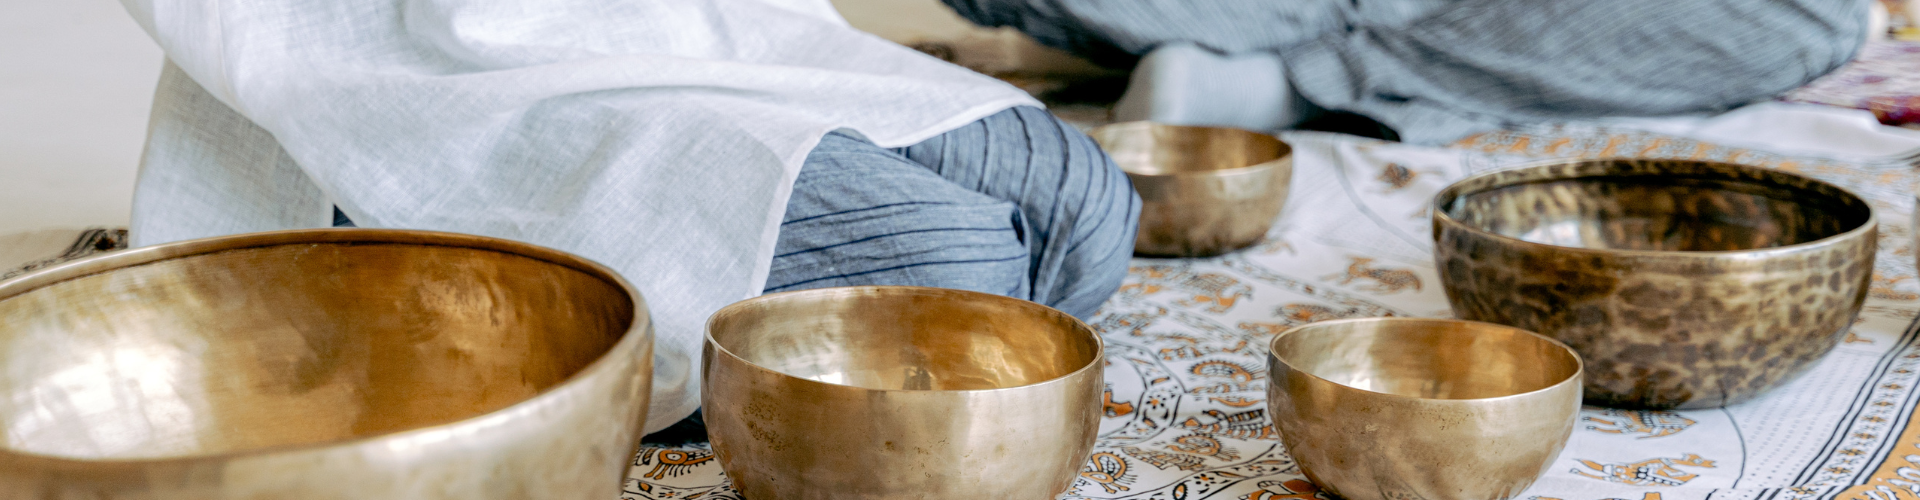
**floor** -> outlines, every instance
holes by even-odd
[[[6,275],[10,271],[18,269],[26,264],[54,257],[60,255],[74,243],[82,231],[75,229],[42,229],[4,234],[0,234],[0,276]]]

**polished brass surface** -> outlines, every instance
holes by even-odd
[[[1711,162],[1622,159],[1553,163],[1474,176],[1447,188],[1435,198],[1432,215],[1436,258],[1443,286],[1458,317],[1516,326],[1558,339],[1578,351],[1587,362],[1586,395],[1598,405],[1646,408],[1710,408],[1746,400],[1799,374],[1839,342],[1866,298],[1876,244],[1876,221],[1865,201],[1833,185],[1781,171]]]
[[[710,318],[703,368],[703,411],[714,450],[734,485],[749,499],[1048,499],[1068,488],[1092,450],[1101,410],[1103,353],[1099,338],[1089,326],[1067,314],[1030,302],[974,292],[916,287],[849,287],[771,294],[730,305]]]
[[[644,420],[651,380],[651,327],[639,295],[610,269],[556,250],[491,238],[421,231],[331,229],[250,234],[166,244],[84,259],[0,283],[0,498],[179,499],[487,499],[566,498],[605,500],[618,495]]]
[[[1309,479],[1323,489],[1350,500],[1503,500],[1515,497],[1544,473],[1568,441],[1581,405],[1580,358],[1566,346],[1531,332],[1487,323],[1441,319],[1377,318],[1318,322],[1287,330],[1270,341],[1268,405],[1285,447]]]
[[[1152,256],[1196,257],[1218,255],[1251,246],[1262,238],[1279,214],[1288,194],[1292,173],[1291,147],[1270,135],[1230,128],[1176,126],[1147,122],[1126,122],[1094,128],[1088,132],[1127,174],[1143,201],[1135,253]]]

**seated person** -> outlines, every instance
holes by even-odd
[[[1128,180],[1087,136],[1054,118],[1018,89],[852,29],[822,0],[431,0],[351,3],[285,0],[204,5],[198,1],[126,0],[129,10],[167,52],[135,200],[132,232],[136,245],[255,231],[345,225],[464,232],[526,241],[576,253],[614,268],[642,292],[654,322],[656,360],[649,433],[688,416],[699,406],[698,361],[705,319],[719,307],[763,293],[849,285],[912,285],[967,289],[1029,299],[1087,318],[1117,289],[1126,272],[1140,205]]]
[[[1651,116],[1723,110],[1771,97],[1803,85],[1849,61],[1866,39],[1870,0],[1197,0],[942,0],[965,17],[984,26],[1012,26],[1046,43],[1115,67],[1131,65],[1142,55],[1128,92],[1116,109],[1117,117],[1271,130],[1294,127],[1326,110],[1360,115],[1382,123],[1408,142],[1440,144],[1476,133],[1520,124],[1609,116]]]

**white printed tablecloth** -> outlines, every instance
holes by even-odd
[[[1913,159],[1843,160],[1787,156],[1635,131],[1561,127],[1480,135],[1448,148],[1423,148],[1312,132],[1286,135],[1297,151],[1293,195],[1266,243],[1240,253],[1212,259],[1135,259],[1126,283],[1095,321],[1107,344],[1106,403],[1097,448],[1064,499],[1139,499],[1326,500],[1288,457],[1266,415],[1264,349],[1272,335],[1294,325],[1335,318],[1383,316],[1451,316],[1433,268],[1425,202],[1444,185],[1470,174],[1550,158],[1633,156],[1727,160],[1797,172],[1840,184],[1869,199],[1878,214],[1883,240],[1869,301],[1845,341],[1807,374],[1755,401],[1722,409],[1668,412],[1587,408],[1559,461],[1522,498],[1533,500],[1677,500],[1920,499],[1920,426],[1913,425],[1920,392],[1920,337],[1911,325],[1920,308],[1920,278],[1916,278],[1909,214],[1913,208]],[[709,448],[644,449],[635,460],[624,499],[736,499]]]

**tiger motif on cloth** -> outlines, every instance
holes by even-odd
[[[1697,422],[1674,412],[1607,409],[1598,416],[1585,416],[1581,420],[1594,423],[1585,429],[1608,434],[1640,434],[1639,439],[1645,439],[1669,436],[1683,431]]]
[[[1339,280],[1338,284],[1349,285],[1358,280],[1372,280],[1376,284],[1372,286],[1355,287],[1361,290],[1381,294],[1389,294],[1398,292],[1410,287],[1415,291],[1423,290],[1419,276],[1410,270],[1380,268],[1368,266],[1375,259],[1364,257],[1349,257],[1351,263],[1344,272],[1322,277],[1326,280]]]
[[[1207,312],[1218,313],[1228,312],[1239,300],[1251,298],[1253,290],[1251,286],[1229,276],[1213,273],[1195,273],[1190,270],[1174,266],[1149,265],[1132,267],[1128,272],[1139,281],[1122,285],[1117,294],[1124,296],[1138,297],[1157,293],[1167,289],[1191,294],[1173,302],[1181,307],[1195,307],[1205,304]]]
[[[1572,473],[1586,477],[1639,486],[1681,486],[1699,475],[1678,468],[1677,466],[1689,466],[1707,468],[1715,468],[1715,462],[1707,460],[1696,454],[1687,454],[1681,458],[1655,458],[1632,463],[1618,464],[1604,464],[1589,460],[1576,460],[1597,474],[1571,468]]]

